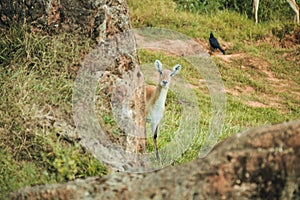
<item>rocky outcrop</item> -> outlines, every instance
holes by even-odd
[[[8,27],[18,25],[29,25],[29,26],[40,30],[47,31],[50,35],[60,31],[66,32],[76,32],[96,39],[99,41],[108,37],[127,30],[130,28],[128,8],[125,0],[107,0],[109,1],[101,0],[38,0],[22,1],[2,0],[0,3],[0,27]]]
[[[80,104],[73,112],[75,124],[80,135],[81,145],[90,151],[95,155],[99,155],[99,152],[107,151],[112,154],[115,160],[124,160],[128,161],[117,168],[136,168],[134,166],[144,164],[136,161],[133,155],[136,151],[145,152],[145,114],[144,91],[143,86],[144,82],[144,78],[141,72],[140,72],[135,43],[129,20],[128,8],[125,0],[34,0],[22,1],[0,0],[0,28],[7,28],[16,26],[21,27],[27,31],[38,31],[43,33],[52,35],[63,32],[67,32],[73,34],[80,34],[93,41],[91,45],[94,49],[86,56],[78,72],[73,97],[73,106]],[[90,119],[90,116],[95,113],[94,104],[96,103],[93,101],[97,84],[101,85],[102,91],[102,102],[110,113],[113,113],[119,126],[122,128],[119,140],[126,141],[126,146],[122,144],[115,144],[113,136],[100,128],[96,128],[91,125],[94,119]],[[104,161],[108,164],[112,164],[110,160],[111,155]],[[121,149],[123,153],[119,155],[117,150]],[[91,98],[86,98],[82,95],[90,96],[91,94]],[[105,139],[107,144],[102,144]],[[86,87],[91,85],[95,88]]]
[[[207,157],[182,165],[165,168],[159,171],[144,174],[114,173],[105,177],[93,177],[83,180],[77,180],[63,184],[36,186],[22,189],[11,195],[10,199],[181,199],[293,199],[299,199],[300,195],[300,120],[292,122],[266,127],[252,129],[235,135],[216,145]],[[30,25],[32,31],[44,31],[51,34],[61,31],[67,31],[82,34],[92,38],[98,44],[106,45],[106,40],[130,29],[128,9],[124,0],[34,0],[22,1],[0,0],[0,27],[8,27],[18,24]],[[107,68],[110,74],[107,83],[115,83],[117,79],[120,84],[115,94],[118,100],[116,110],[127,110],[137,127],[143,128],[144,123],[143,106],[143,92],[141,88],[137,88],[131,95],[130,103],[124,98],[128,98],[128,94],[122,88],[130,88],[132,82],[122,81],[124,77],[131,77],[138,86],[144,81],[138,69],[138,60],[135,52],[120,51],[120,46],[125,45],[116,41],[105,55],[113,55],[113,64]],[[144,148],[143,142],[129,141],[127,148],[132,150],[137,146]],[[82,145],[88,145],[91,140],[84,138]],[[130,163],[125,163],[126,167],[130,167]],[[97,144],[94,137],[92,143]],[[95,72],[93,68],[88,72]],[[98,150],[96,145],[93,150]]]
[[[95,177],[84,180],[78,180],[65,184],[38,186],[21,190],[12,195],[13,199],[179,199],[283,199],[300,199],[300,120],[291,122],[272,126],[256,128],[237,134],[223,141],[214,147],[207,157],[182,165],[173,167],[169,167],[156,172],[144,174],[136,174],[114,173],[108,176],[100,178]]]

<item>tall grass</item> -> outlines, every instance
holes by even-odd
[[[15,27],[0,33],[0,186],[0,198],[4,198],[6,194],[24,186],[49,183],[61,182],[89,176],[106,174],[107,170],[100,162],[78,145],[77,141],[68,133],[76,133],[72,118],[72,92],[73,84],[76,73],[84,56],[92,47],[91,40],[78,35],[63,33],[51,36],[36,32],[26,32],[27,27]],[[299,78],[300,71],[299,62],[291,55],[299,55],[299,44],[293,49],[274,45],[267,40],[271,38],[279,44],[287,34],[292,34],[300,26],[275,20],[271,21],[265,21],[270,15],[261,18],[263,22],[256,25],[243,11],[237,12],[232,9],[219,9],[211,10],[206,6],[202,12],[188,12],[179,1],[163,0],[152,1],[148,0],[139,1],[135,0],[128,0],[133,27],[160,27],[174,30],[188,35],[202,42],[207,42],[210,30],[215,32],[219,39],[227,45],[227,53],[234,55],[242,54],[227,61],[221,58],[213,58],[221,74],[227,91],[227,106],[225,123],[219,140],[244,129],[254,126],[277,123],[299,118],[300,109],[299,104],[300,85]],[[169,66],[179,63],[183,64],[182,76],[192,85],[197,96],[202,117],[199,121],[198,137],[185,154],[176,163],[185,162],[197,158],[204,132],[207,132],[211,115],[211,101],[207,88],[198,82],[203,77],[180,58],[156,52],[140,51],[139,55],[141,63],[151,63],[156,59],[160,59]],[[172,133],[179,126],[177,122],[181,112],[175,93],[170,92],[167,109],[159,138],[160,147],[166,145],[172,138]],[[105,123],[113,127],[115,122],[110,116],[103,115]],[[266,12],[262,3],[261,12]],[[260,103],[257,107],[253,102]]]
[[[0,49],[4,49],[0,55],[0,125],[0,174],[1,178],[0,189],[0,194],[4,195],[23,186],[66,181],[88,176],[105,174],[106,170],[99,161],[94,158],[74,141],[69,140],[67,132],[76,132],[72,120],[72,91],[75,72],[71,68],[79,64],[81,55],[89,49],[89,40],[83,40],[78,36],[64,33],[54,36],[45,35],[38,33],[24,31],[26,27],[14,27],[1,33]]]

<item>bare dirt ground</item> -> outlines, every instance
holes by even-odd
[[[258,80],[263,82],[274,91],[278,92],[285,91],[289,88],[294,86],[298,87],[295,81],[278,78],[270,68],[270,64],[266,58],[260,57],[254,57],[244,52],[231,52],[225,55],[218,51],[211,51],[208,41],[197,39],[194,40],[198,45],[186,43],[186,44],[181,41],[170,40],[164,46],[169,46],[173,55],[183,56],[187,53],[195,52],[199,52],[199,46],[203,47],[202,52],[203,54],[203,48],[207,54],[214,58],[216,58],[221,65],[238,68],[242,70],[252,69],[257,70],[258,74],[254,79],[258,79],[263,78],[263,80]],[[282,56],[288,61],[296,62],[300,67],[300,56],[297,50],[298,46],[300,43],[300,29],[292,35],[287,35],[281,40],[277,37],[271,35],[256,42],[254,45],[259,45],[262,43],[266,43],[270,44],[275,48],[288,50]],[[285,110],[281,105],[283,100],[278,96],[267,94],[258,94],[262,95],[260,101],[250,100],[244,100],[244,103],[250,106],[257,107],[278,107],[284,114]],[[252,94],[256,92],[254,88],[250,86],[242,86],[244,87],[234,86],[236,87],[226,89],[226,92],[231,95],[239,97],[240,96],[244,97]],[[226,50],[230,50],[234,44],[220,40],[221,46]],[[300,89],[295,88],[291,93],[300,101]],[[141,42],[146,43],[142,36],[137,35],[137,43]],[[158,47],[158,44],[148,41],[147,46]],[[192,88],[198,87],[193,84]]]

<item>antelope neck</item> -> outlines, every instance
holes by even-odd
[[[165,105],[165,102],[168,90],[168,87],[163,87],[160,85],[159,84],[156,88],[156,92],[154,100],[154,105],[158,105],[163,106]]]

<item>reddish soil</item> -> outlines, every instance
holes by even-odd
[[[296,84],[295,83],[291,83],[287,80],[280,79],[276,77],[272,70],[269,69],[270,63],[262,57],[254,57],[242,52],[235,52],[224,55],[219,50],[211,51],[208,41],[197,39],[195,41],[198,45],[190,41],[187,42],[178,40],[172,40],[164,41],[163,46],[168,48],[169,53],[179,56],[183,56],[187,54],[193,54],[193,52],[203,52],[203,54],[210,55],[217,58],[222,63],[231,67],[238,67],[242,70],[253,69],[257,70],[259,72],[256,78],[261,78],[258,76],[263,76],[262,78],[266,79],[266,83],[272,90],[277,92],[284,91],[289,87]],[[288,51],[282,55],[287,59],[285,60],[296,62],[300,65],[300,53],[299,49],[300,39],[300,29],[292,35],[287,35],[281,40],[277,37],[271,35],[262,39],[257,41],[254,45],[259,45],[262,43],[266,43],[271,44],[273,48],[284,49]],[[280,107],[281,103],[283,100],[278,97],[266,94],[260,94],[265,101],[253,101],[245,100],[245,104],[255,107]],[[237,86],[226,90],[226,92],[235,96],[248,96],[256,92],[255,89],[250,86],[246,86],[242,88]],[[143,45],[154,48],[160,48],[161,46],[160,41],[156,42],[147,41],[142,36],[136,35],[138,43],[143,43]],[[220,43],[225,50],[230,50],[234,44],[219,39]],[[300,99],[300,90],[296,91],[290,91]],[[192,88],[196,88],[199,86],[191,85]],[[235,63],[240,63],[239,66]],[[247,40],[245,44],[249,43]]]

